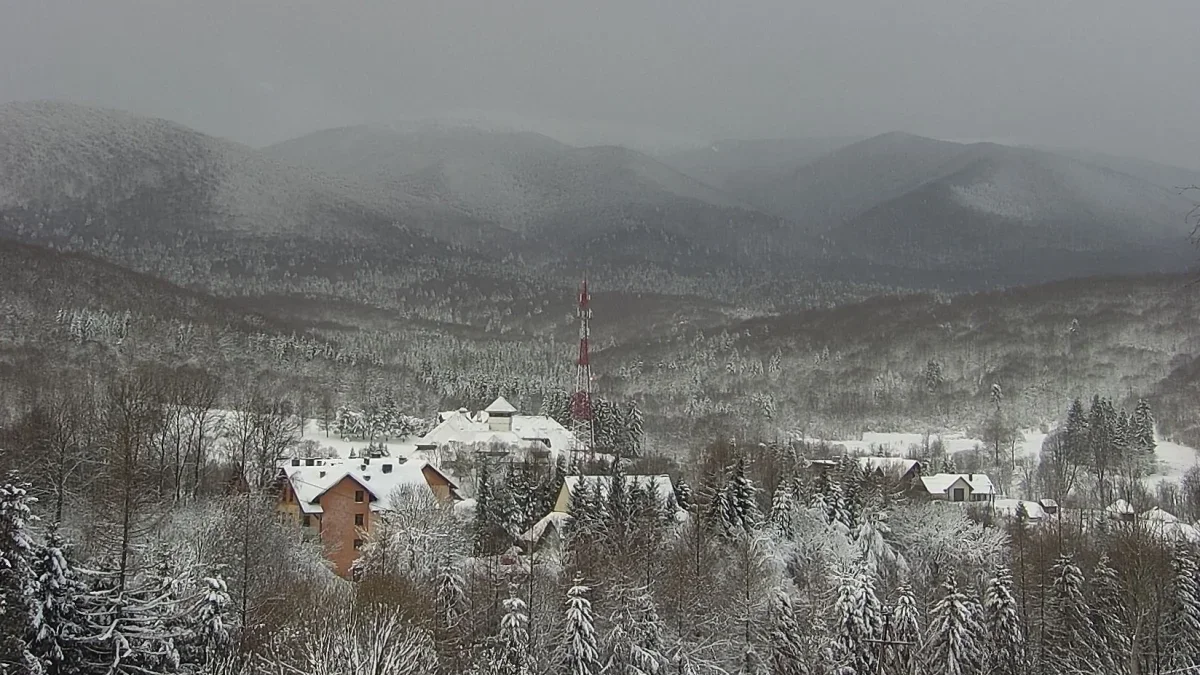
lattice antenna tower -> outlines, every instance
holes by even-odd
[[[594,447],[595,436],[593,423],[594,413],[591,387],[592,379],[590,364],[590,326],[591,312],[587,278],[583,277],[578,296],[579,348],[576,366],[576,386],[570,402],[571,431],[585,451],[591,451]]]

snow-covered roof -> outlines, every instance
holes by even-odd
[[[625,481],[626,485],[652,486],[656,495],[664,506],[673,503],[674,497],[674,487],[669,475],[625,475]],[[564,485],[570,494],[573,494],[577,486],[581,483],[587,483],[590,489],[597,490],[601,499],[606,498],[611,482],[611,475],[585,475],[583,476],[567,476],[564,480]]]
[[[451,478],[427,462],[419,461],[400,462],[390,457],[371,460],[317,460],[325,463],[309,466],[284,466],[283,471],[295,494],[301,510],[305,514],[322,513],[324,509],[315,500],[346,478],[350,478],[363,487],[372,497],[372,510],[386,510],[390,508],[391,495],[398,488],[404,486],[429,486],[424,471],[428,467],[444,477],[454,491],[459,487]]]
[[[552,511],[534,524],[529,530],[519,536],[520,539],[527,542],[534,543],[540,540],[545,534],[548,528],[558,528],[571,519],[570,515],[566,513]]]
[[[1154,507],[1149,510],[1140,514],[1140,518],[1149,521],[1153,521],[1171,524],[1179,522],[1178,517],[1158,507]]]
[[[506,414],[511,415],[516,413],[517,409],[505,399],[502,396],[497,398],[497,399],[485,409],[485,412],[496,415],[502,415]]]
[[[1200,530],[1193,526],[1179,520],[1176,516],[1157,507],[1155,507],[1137,516],[1146,523],[1147,527],[1160,534],[1165,538],[1195,543],[1200,542]]]
[[[489,428],[486,412],[473,417],[467,413],[458,411],[451,413],[440,413],[446,418],[421,439],[421,443],[439,446],[453,444],[468,445],[497,443],[525,448],[536,442],[541,442],[549,447],[552,453],[576,447],[577,443],[574,435],[554,419],[546,416],[516,415],[511,416],[511,431],[496,431]]]
[[[913,459],[897,457],[866,456],[856,458],[863,471],[869,471],[876,468],[891,472],[892,471],[898,472],[902,475],[906,474],[918,465],[918,461]]]
[[[1020,505],[1024,505],[1026,517],[1031,520],[1041,520],[1045,518],[1046,514],[1042,505],[1038,502],[1004,498],[994,500],[992,506],[996,513],[1011,517],[1016,517]]]
[[[1119,499],[1107,507],[1106,506],[1105,511],[1112,516],[1117,516],[1136,513],[1134,509],[1125,499]]]
[[[982,473],[966,474],[958,474],[941,473],[930,476],[925,476],[921,478],[922,483],[929,494],[944,495],[952,485],[961,480],[969,486],[973,494],[995,494],[995,489],[993,483],[987,475]]]

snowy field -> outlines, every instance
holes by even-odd
[[[925,434],[901,432],[889,433],[865,432],[859,440],[838,440],[807,438],[806,442],[823,442],[842,447],[849,453],[857,455],[909,456],[913,448],[921,448],[925,442]],[[1178,480],[1191,468],[1200,463],[1200,456],[1196,449],[1160,438],[1156,436],[1157,446],[1156,450],[1157,466],[1153,473],[1144,480],[1151,487],[1165,480]],[[983,440],[967,437],[960,433],[930,434],[929,443],[940,439],[947,452],[953,454],[984,446]],[[1021,432],[1022,437],[1017,446],[1017,456],[1039,457],[1044,442],[1048,434],[1036,429],[1028,429]]]

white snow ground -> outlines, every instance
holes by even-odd
[[[808,442],[824,442],[843,447],[851,454],[869,454],[889,456],[909,456],[911,448],[920,448],[924,442],[924,435],[920,433],[898,432],[885,433],[877,432],[864,432],[860,440],[837,440],[806,438]],[[1153,474],[1144,479],[1148,486],[1152,488],[1158,483],[1167,480],[1178,480],[1192,467],[1200,464],[1200,453],[1194,448],[1159,438],[1156,433],[1157,445],[1156,451],[1157,467]],[[982,440],[967,437],[961,433],[948,432],[930,435],[930,443],[940,437],[947,452],[952,454],[973,449],[984,444]],[[1042,446],[1048,434],[1036,429],[1021,430],[1022,438],[1017,447],[1017,456],[1039,457]]]

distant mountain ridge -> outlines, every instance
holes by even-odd
[[[749,297],[826,283],[905,288],[973,289],[1095,274],[1181,271],[1192,262],[1185,215],[1193,202],[1162,183],[1188,174],[1134,160],[1091,158],[1024,147],[942,141],[896,132],[868,138],[724,141],[658,158],[619,146],[574,147],[537,133],[458,124],[372,125],[323,130],[260,150],[211,137],[173,123],[115,111],[53,102],[0,105],[0,234],[35,243],[89,242],[81,248],[143,271],[168,271],[175,282],[207,287],[205,279],[220,277],[222,289],[236,288],[239,276],[257,276],[262,283],[326,294],[329,278],[351,293],[350,279],[361,272],[382,285],[371,292],[386,298],[396,275],[417,280],[430,269],[494,289],[499,281],[552,276],[559,283],[586,267],[624,280],[626,290],[660,290],[666,281],[687,277],[680,287],[708,289],[709,298],[727,300],[712,280],[734,284]],[[180,263],[190,251],[212,251],[203,264]]]

